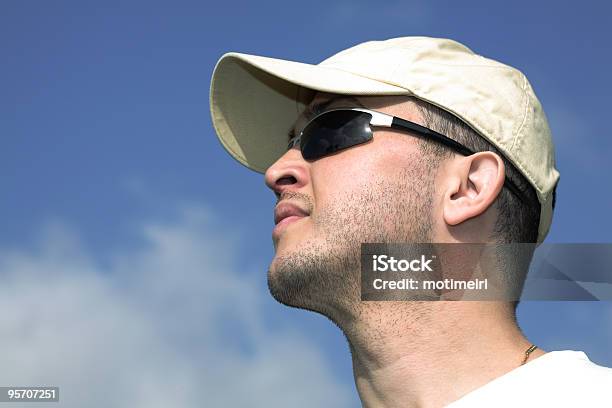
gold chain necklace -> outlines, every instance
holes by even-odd
[[[530,354],[538,347],[533,344],[525,351],[525,355],[521,365],[523,365],[528,361]]]

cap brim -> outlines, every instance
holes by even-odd
[[[237,53],[227,53],[219,60],[214,70],[211,82],[210,97],[210,107],[213,125],[224,148],[239,162],[251,169],[262,173],[286,151],[288,139],[287,134],[308,102],[308,92],[300,92],[300,88],[331,93],[353,95],[398,95],[410,93],[406,89],[337,69],[329,67]]]

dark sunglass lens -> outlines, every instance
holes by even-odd
[[[363,112],[348,110],[339,110],[335,111],[330,111],[320,115],[308,124],[303,130],[301,140],[301,148],[304,159],[309,160],[313,160],[336,152],[340,150],[366,142],[372,139],[372,132],[369,125],[371,118],[371,114]]]

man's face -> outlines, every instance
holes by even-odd
[[[278,222],[273,232],[273,238],[276,254],[270,266],[268,279],[270,290],[277,300],[289,305],[314,310],[335,318],[338,314],[349,311],[359,300],[359,274],[360,244],[367,242],[426,242],[431,240],[431,216],[434,187],[431,166],[424,164],[417,137],[385,128],[374,128],[374,140],[313,161],[304,161],[298,146],[291,149],[269,168],[265,177],[266,183],[279,197],[275,215]],[[402,97],[366,97],[350,98],[320,93],[315,96],[309,107],[327,102],[325,109],[361,106],[421,123],[422,119],[413,104]],[[295,131],[298,135],[309,118],[300,117],[296,122]]]

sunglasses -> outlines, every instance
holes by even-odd
[[[373,133],[372,126],[387,127],[402,131],[413,132],[442,144],[465,156],[473,155],[475,152],[452,139],[433,130],[410,121],[379,112],[361,108],[340,108],[326,111],[315,116],[307,123],[299,135],[289,141],[288,150],[299,145],[304,160],[316,160],[348,148],[365,143],[373,139]],[[503,184],[523,202],[523,195],[515,184],[507,178]]]

